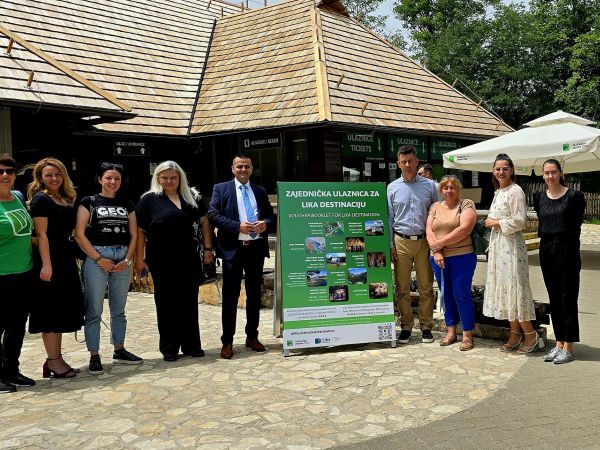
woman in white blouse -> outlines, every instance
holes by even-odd
[[[521,353],[528,353],[544,347],[544,342],[534,329],[531,322],[535,317],[534,303],[529,283],[527,248],[522,234],[527,222],[527,211],[524,191],[515,183],[514,164],[507,154],[498,154],[493,166],[493,182],[496,189],[485,225],[491,229],[488,258],[487,277],[484,296],[483,313],[487,316],[500,320],[510,320],[510,335],[508,341],[498,349],[505,352],[515,350]]]

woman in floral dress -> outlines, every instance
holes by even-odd
[[[527,222],[527,210],[524,192],[515,182],[514,166],[510,156],[500,153],[496,158],[493,168],[493,182],[496,189],[485,225],[491,229],[488,258],[487,274],[483,310],[484,315],[500,320],[510,320],[510,335],[508,341],[498,349],[502,352],[516,350],[521,353],[528,353],[544,347],[544,342],[534,329],[531,322],[535,317],[534,303],[529,283],[527,248],[522,234]]]

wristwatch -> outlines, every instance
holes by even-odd
[[[130,259],[125,258],[124,261],[126,262],[126,266],[129,267],[131,266],[132,262]]]

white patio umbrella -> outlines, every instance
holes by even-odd
[[[540,176],[543,162],[550,157],[560,161],[566,173],[600,171],[600,129],[592,127],[595,122],[559,110],[555,112],[526,123],[526,128],[443,154],[443,164],[445,168],[453,168],[474,171],[491,172],[494,159],[500,153],[508,153],[515,165],[516,173],[520,175],[529,175],[533,169]]]

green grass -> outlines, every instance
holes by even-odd
[[[600,219],[593,219],[585,221],[585,223],[587,223],[591,224],[600,225]]]

